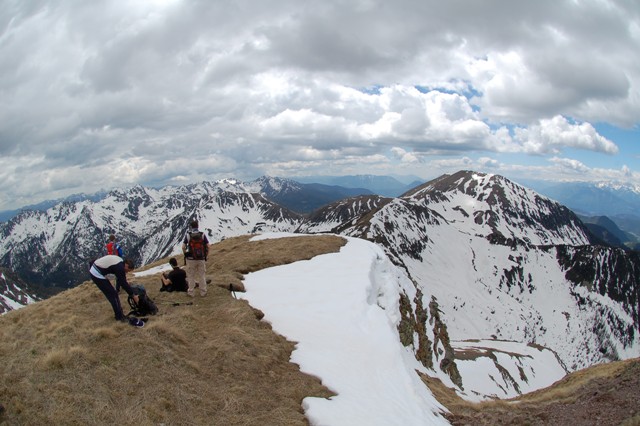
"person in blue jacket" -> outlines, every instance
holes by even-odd
[[[141,320],[133,317],[127,318],[123,313],[118,293],[121,287],[137,302],[138,296],[134,294],[133,290],[127,281],[126,274],[134,269],[134,265],[132,259],[124,259],[115,255],[106,255],[95,260],[91,265],[89,270],[92,280],[105,296],[113,308],[116,320],[124,322],[128,321],[131,326],[143,327],[145,323]],[[106,277],[109,273],[115,275],[116,281],[115,289]]]

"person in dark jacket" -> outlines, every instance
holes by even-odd
[[[123,313],[118,293],[121,287],[137,302],[138,296],[134,294],[133,290],[127,281],[126,274],[134,269],[134,265],[132,259],[122,259],[121,257],[113,255],[107,255],[97,259],[92,263],[89,271],[92,280],[105,296],[113,308],[116,320],[125,322],[128,321],[130,325],[138,327],[143,327],[145,323],[141,320],[136,318],[127,318]],[[115,289],[106,277],[109,273],[115,275],[116,283]]]
[[[171,271],[163,273],[161,278],[162,284],[160,291],[172,292],[177,291],[187,292],[188,286],[186,278],[187,276],[186,271],[179,267],[176,259],[172,257],[169,262],[172,267]]]

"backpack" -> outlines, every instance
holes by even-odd
[[[137,284],[139,285],[132,285],[133,294],[128,297],[128,302],[132,310],[127,316],[133,315],[138,316],[155,315],[158,311],[156,304],[150,299],[145,290],[144,286]],[[138,295],[138,302],[136,303],[133,297],[133,295]]]
[[[206,260],[206,245],[204,241],[203,234],[202,232],[191,232],[189,238],[189,249],[188,251],[192,259],[197,260]]]
[[[106,244],[106,248],[108,256],[109,255],[113,255],[117,254],[115,252],[116,245],[115,242],[111,241]]]
[[[114,241],[111,241],[106,244],[107,255],[115,255],[121,257],[123,257],[123,251],[121,247],[118,243]]]

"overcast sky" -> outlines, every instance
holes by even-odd
[[[501,174],[517,181],[522,178],[616,180],[640,185],[640,3],[636,0],[446,0],[345,1],[261,0],[210,1],[160,0],[99,1],[67,0],[46,1],[2,0],[0,12],[0,211],[75,193],[126,186],[180,184],[231,177],[249,181],[263,175],[283,177],[360,174],[408,174],[427,179],[464,169]]]

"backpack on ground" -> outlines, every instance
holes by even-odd
[[[139,285],[132,285],[133,294],[128,297],[128,302],[132,310],[127,316],[133,315],[134,316],[141,316],[154,315],[159,311],[156,305],[147,294],[144,286],[137,284]],[[136,303],[133,297],[133,295],[138,295],[138,302]]]
[[[203,233],[198,231],[190,233],[189,240],[189,249],[188,251],[192,259],[197,260],[206,260],[206,245],[203,237]]]

